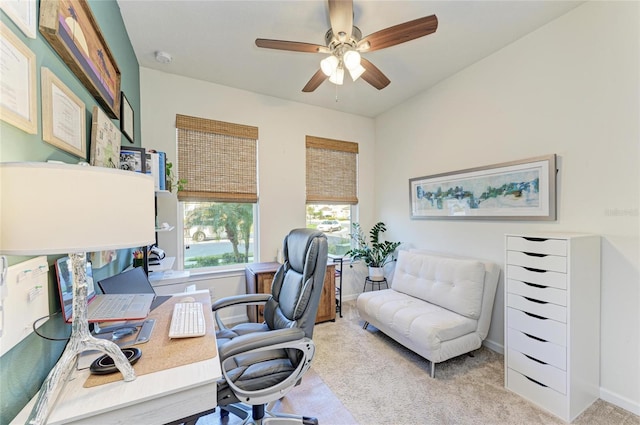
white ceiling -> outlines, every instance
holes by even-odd
[[[264,38],[304,42],[324,45],[324,34],[330,26],[327,2],[318,0],[272,1],[118,0],[124,22],[140,66],[289,100],[369,117],[373,117],[399,104],[580,5],[580,1],[456,1],[433,1],[419,0],[386,1],[354,0],[354,24],[360,28],[364,36],[388,27],[435,13],[440,23],[435,34],[364,55],[392,80],[390,85],[378,91],[361,79],[353,83],[347,75],[343,86],[336,86],[327,80],[313,93],[303,93],[301,89],[319,68],[319,62],[326,55],[257,48],[254,43],[256,38]],[[167,51],[174,59],[169,65],[155,61],[155,51]]]

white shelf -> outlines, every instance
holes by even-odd
[[[149,271],[152,272],[163,271],[172,269],[175,261],[175,257],[165,257],[164,259],[160,260],[160,264],[159,265],[155,265],[149,264]],[[152,259],[148,261],[151,263]]]

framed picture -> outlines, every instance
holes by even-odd
[[[146,173],[146,161],[145,148],[121,146],[120,151],[120,169],[137,172],[144,174]]]
[[[515,220],[556,220],[556,156],[551,155],[463,170],[409,179],[410,201],[410,215],[412,219],[492,219]]]
[[[134,143],[134,112],[128,100],[123,92],[121,92],[121,100],[120,123],[120,128],[122,132],[128,140],[132,143]]]
[[[41,72],[42,120],[43,140],[57,147],[82,158],[86,160],[86,117],[85,104],[54,74],[48,68],[42,67]]]
[[[98,106],[94,106],[92,118],[91,139],[91,158],[90,165],[99,166],[110,168],[120,168],[120,150],[121,134],[118,128]]]
[[[0,3],[0,7],[27,37],[34,39],[36,38],[36,0],[2,0]]]
[[[40,8],[39,31],[104,109],[111,118],[118,118],[120,113],[120,94],[121,74],[116,62],[104,38],[87,1],[75,0],[41,0]]]
[[[4,23],[0,22],[0,72],[0,100],[0,119],[28,133],[37,134],[37,111],[36,56]]]

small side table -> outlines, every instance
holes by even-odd
[[[371,284],[371,288],[372,292],[374,289],[374,285],[376,285],[379,287],[376,289],[380,290],[381,289],[381,285],[384,284],[387,288],[388,289],[389,288],[388,283],[386,277],[385,277],[381,280],[371,280],[368,275],[365,279],[364,287],[363,288],[363,293],[364,291],[365,293],[367,284]]]

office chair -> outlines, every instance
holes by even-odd
[[[281,398],[297,385],[310,366],[315,350],[312,336],[327,264],[327,240],[323,233],[310,229],[294,229],[285,237],[283,246],[284,262],[275,273],[271,294],[251,294],[229,297],[216,301],[212,306],[218,328],[217,335],[218,349],[222,367],[223,379],[218,382],[217,398],[222,417],[230,412],[244,419],[243,423],[268,424],[318,424],[317,419],[269,412],[265,406]],[[230,328],[226,327],[219,317],[219,311],[227,306],[264,304],[264,323],[243,323]]]

